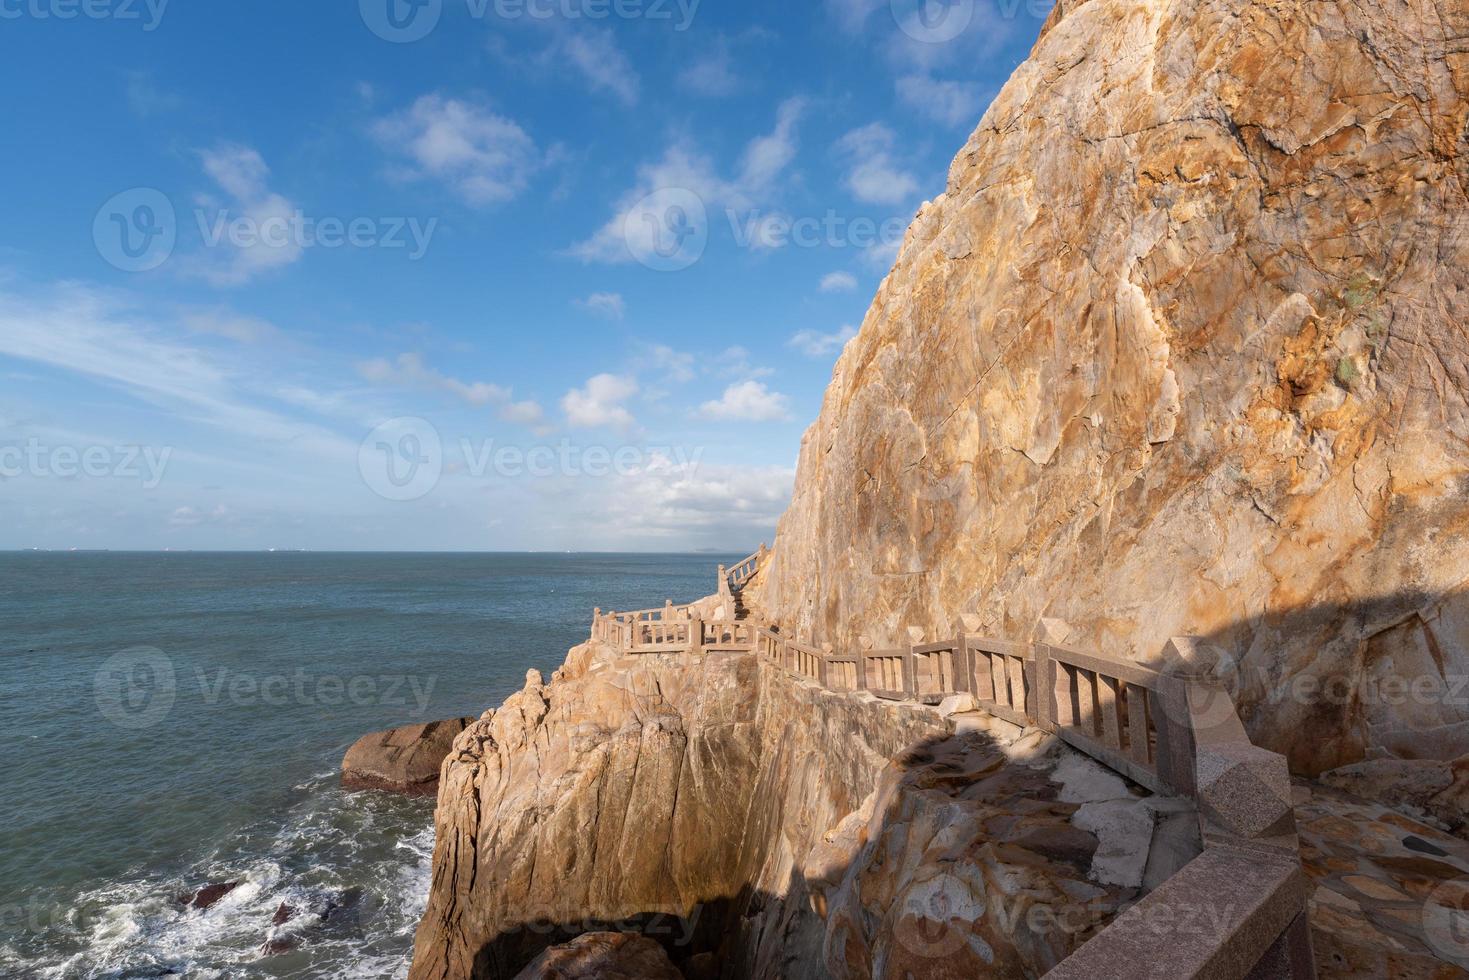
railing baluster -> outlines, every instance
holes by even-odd
[[[1146,765],[1152,761],[1148,719],[1148,699],[1146,689],[1132,684],[1125,684],[1125,689],[1128,735],[1128,753],[1131,758],[1140,763]]]
[[[1024,674],[1024,663],[1022,659],[1009,655],[1002,657],[1005,663],[1009,684],[1010,701],[1009,705],[1014,711],[1022,713],[1026,711],[1025,679]]]
[[[1095,736],[1097,716],[1096,705],[1096,675],[1089,671],[1077,670],[1078,725],[1086,735]]]

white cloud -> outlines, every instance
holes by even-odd
[[[860,202],[879,204],[899,204],[910,200],[919,188],[918,181],[893,161],[893,152],[897,141],[894,132],[882,123],[874,123],[848,133],[838,142],[838,149],[848,158],[850,169],[846,181],[847,187]]]
[[[645,542],[650,536],[673,541],[686,548],[691,541],[716,541],[722,546],[750,547],[771,532],[790,501],[794,483],[794,469],[771,466],[718,466],[695,460],[660,459],[641,471],[619,479],[610,488],[597,484],[595,497],[588,501],[587,527],[617,527],[629,535],[621,540]]]
[[[930,119],[952,126],[976,126],[981,116],[984,89],[976,83],[939,80],[926,75],[916,74],[897,79],[896,90],[901,100]]]
[[[442,181],[470,205],[487,206],[511,200],[525,190],[543,160],[533,139],[515,122],[470,103],[433,94],[421,97],[408,109],[378,121],[372,132],[386,150],[406,156],[413,163],[402,171],[412,179],[433,178]]]
[[[217,286],[239,286],[264,273],[293,264],[304,255],[304,244],[291,234],[277,234],[271,229],[290,229],[297,209],[288,199],[270,190],[267,184],[269,169],[261,155],[252,148],[236,144],[221,144],[200,154],[205,171],[231,201],[224,203],[204,199],[207,242],[212,249],[192,264],[189,269]],[[256,232],[247,238],[233,239],[229,229],[238,221]]]
[[[842,271],[838,271],[825,275],[820,282],[820,292],[827,293],[850,291],[857,287],[859,281],[852,274]]]
[[[546,435],[555,429],[546,421],[544,408],[535,401],[510,402],[502,406],[498,412],[499,418],[505,421],[525,426],[531,429],[538,435]]]
[[[588,428],[611,427],[625,430],[633,426],[636,420],[623,403],[639,392],[639,385],[633,378],[604,373],[590,378],[583,388],[570,390],[563,398],[561,403],[569,424],[575,427]]]
[[[584,299],[574,300],[574,305],[588,312],[616,320],[621,320],[625,317],[626,307],[624,297],[617,293],[594,293]]]
[[[724,209],[739,211],[753,209],[759,200],[773,193],[778,179],[794,158],[797,150],[796,129],[805,106],[802,99],[790,99],[780,105],[774,131],[751,141],[744,151],[739,172],[733,178],[722,178],[709,158],[687,145],[671,146],[659,162],[640,167],[635,185],[618,200],[613,217],[590,238],[572,246],[567,253],[586,262],[616,263],[631,262],[636,254],[655,254],[664,214],[662,207],[691,195],[702,206],[703,214],[686,214],[694,233],[707,233],[709,212]],[[628,235],[646,235],[647,239],[629,243]],[[648,210],[651,196],[661,206]]]
[[[799,331],[790,338],[787,345],[806,355],[815,358],[825,357],[843,348],[857,333],[856,329],[849,325],[845,325],[835,332],[827,333],[807,329]]]
[[[727,44],[722,44],[685,69],[679,76],[680,84],[698,94],[711,97],[729,96],[740,89],[740,79],[735,73],[731,53]]]
[[[764,383],[752,379],[730,385],[719,400],[706,402],[701,406],[699,413],[702,417],[719,421],[744,421],[759,422],[787,420],[790,416],[788,399],[785,395],[768,390]]]
[[[415,353],[403,353],[391,361],[380,358],[359,363],[357,367],[360,375],[368,381],[411,387],[419,387],[445,391],[475,406],[507,402],[511,394],[508,388],[485,382],[465,382],[442,374],[425,365],[422,355]]]
[[[641,82],[639,76],[626,55],[618,46],[611,31],[568,31],[560,34],[542,58],[558,67],[569,64],[583,76],[594,91],[609,93],[625,105],[632,106],[638,102]]]

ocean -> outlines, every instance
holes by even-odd
[[[433,801],[343,792],[338,785],[339,761],[350,744],[366,732],[421,721],[479,715],[522,686],[528,667],[550,676],[569,648],[586,639],[593,607],[631,609],[691,600],[713,592],[717,567],[742,555],[98,554],[18,553],[0,555],[0,760],[6,782],[0,819],[0,978],[390,978],[405,977],[430,878]],[[239,884],[207,911],[182,907],[177,898],[212,883]],[[297,911],[289,922],[273,924],[283,904]]]

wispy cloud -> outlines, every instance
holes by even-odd
[[[126,92],[129,106],[134,113],[140,117],[145,118],[177,110],[183,105],[183,100],[175,94],[163,91],[148,73],[140,71],[128,72]]]
[[[428,367],[420,353],[402,353],[392,360],[380,358],[358,363],[358,371],[363,378],[372,382],[440,390],[451,394],[474,406],[481,406],[510,400],[510,389],[486,382],[466,382],[445,375]]]
[[[379,358],[358,363],[357,368],[361,377],[374,383],[444,392],[476,407],[495,407],[501,420],[541,429],[545,428],[544,409],[534,401],[513,402],[513,391],[507,387],[484,381],[467,382],[444,374],[428,366],[420,353],[408,352],[391,359]]]
[[[353,454],[357,445],[326,430],[259,407],[234,370],[202,351],[158,335],[155,318],[141,315],[119,297],[67,283],[36,299],[0,291],[0,353],[98,380],[142,400],[168,409],[175,420],[198,422],[256,442],[288,446],[309,456]]]
[[[411,107],[378,121],[371,131],[386,151],[406,157],[410,162],[395,172],[409,179],[435,178],[473,206],[488,206],[511,200],[526,189],[532,177],[545,162],[534,141],[519,124],[473,103],[436,94],[420,97]]]
[[[815,358],[826,357],[843,348],[858,332],[849,324],[836,331],[828,333],[808,329],[799,331],[789,339],[788,345],[806,355]]]
[[[679,351],[665,345],[651,345],[646,348],[645,358],[651,368],[660,376],[678,383],[685,383],[694,379],[698,375],[695,366],[696,360],[693,354]]]
[[[256,234],[237,242],[228,232],[235,222],[244,221],[253,229],[289,229],[297,209],[292,202],[268,188],[269,168],[261,155],[249,146],[225,143],[200,153],[204,170],[228,199],[226,203],[205,196],[205,231],[210,247],[205,254],[197,257],[188,268],[216,286],[241,286],[261,275],[293,264],[304,255],[305,245],[291,235]]]
[[[825,275],[820,282],[820,290],[824,293],[829,293],[849,291],[855,289],[858,284],[857,278],[848,272],[838,271]]]
[[[873,13],[888,6],[888,0],[825,0],[825,5],[828,12],[842,29],[849,33],[856,34],[862,32]]]
[[[918,189],[918,179],[894,161],[894,152],[897,141],[896,134],[883,123],[874,123],[848,133],[838,142],[838,150],[848,159],[849,169],[845,184],[857,200],[867,203],[892,205],[910,201]]]
[[[985,89],[977,83],[941,80],[921,73],[900,78],[896,83],[896,91],[903,102],[929,119],[951,126],[976,126],[981,116],[986,93]]]
[[[694,233],[708,232],[707,209],[747,210],[774,195],[777,182],[795,157],[798,147],[796,130],[806,105],[802,99],[789,99],[778,108],[775,130],[751,141],[743,152],[739,169],[732,177],[721,176],[712,161],[693,147],[680,144],[669,148],[660,161],[640,168],[634,186],[619,199],[613,218],[591,237],[570,247],[569,254],[588,262],[615,263],[633,262],[635,254],[655,253],[658,242],[654,241],[666,216],[648,201],[661,202],[660,194],[675,191],[695,196],[707,213],[687,215]]]
[[[768,376],[775,373],[773,369],[755,365],[750,351],[745,347],[736,345],[726,348],[715,357],[710,365],[712,370],[721,376],[748,379]]]
[[[221,337],[243,344],[257,344],[280,339],[282,334],[279,328],[267,321],[221,308],[187,311],[182,316],[182,321],[187,328],[196,333]]]
[[[640,77],[627,56],[616,43],[615,37],[610,30],[568,30],[561,32],[543,56],[543,60],[551,62],[557,68],[568,65],[575,69],[587,82],[593,91],[610,94],[624,105],[630,107],[638,103],[641,85]]]
[[[856,334],[856,329],[851,326],[844,327],[827,335],[820,331],[799,331],[786,343],[808,357],[828,357],[836,351],[841,350]]]
[[[721,97],[731,95],[740,89],[741,80],[735,71],[732,53],[727,42],[721,41],[712,49],[688,66],[679,76],[680,86],[697,94],[709,97]]]
[[[588,312],[614,320],[622,320],[626,314],[626,305],[624,297],[620,294],[607,292],[594,293],[583,299],[573,300],[574,305]]]

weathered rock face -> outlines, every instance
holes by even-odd
[[[417,796],[431,796],[437,792],[441,766],[459,734],[476,719],[464,718],[402,727],[363,736],[345,754],[342,766],[342,783],[345,788],[357,790],[379,790]]]
[[[826,692],[746,655],[619,658],[608,646],[578,647],[548,686],[533,671],[525,689],[462,733],[443,768],[431,899],[416,940],[412,980],[513,977],[547,949],[583,933],[636,932],[660,941],[686,976],[863,978],[948,975],[1039,976],[1196,850],[1196,816],[1175,802],[1148,798],[1046,736],[973,715],[950,720],[934,709]]]
[[[1044,616],[1071,624],[1070,643],[1147,660],[1175,635],[1203,635],[1240,659],[1240,703],[1253,737],[1311,775],[1368,759],[1456,759],[1469,751],[1469,551],[1469,128],[1469,6],[1455,0],[1395,0],[1364,4],[1268,0],[1089,0],[1064,4],[953,164],[946,193],[922,209],[860,332],[840,358],[821,415],[804,440],[794,501],[752,597],[771,617],[806,637],[849,647],[864,633],[886,646],[911,626],[953,636],[961,613],[979,613],[989,634],[1028,640]]]

